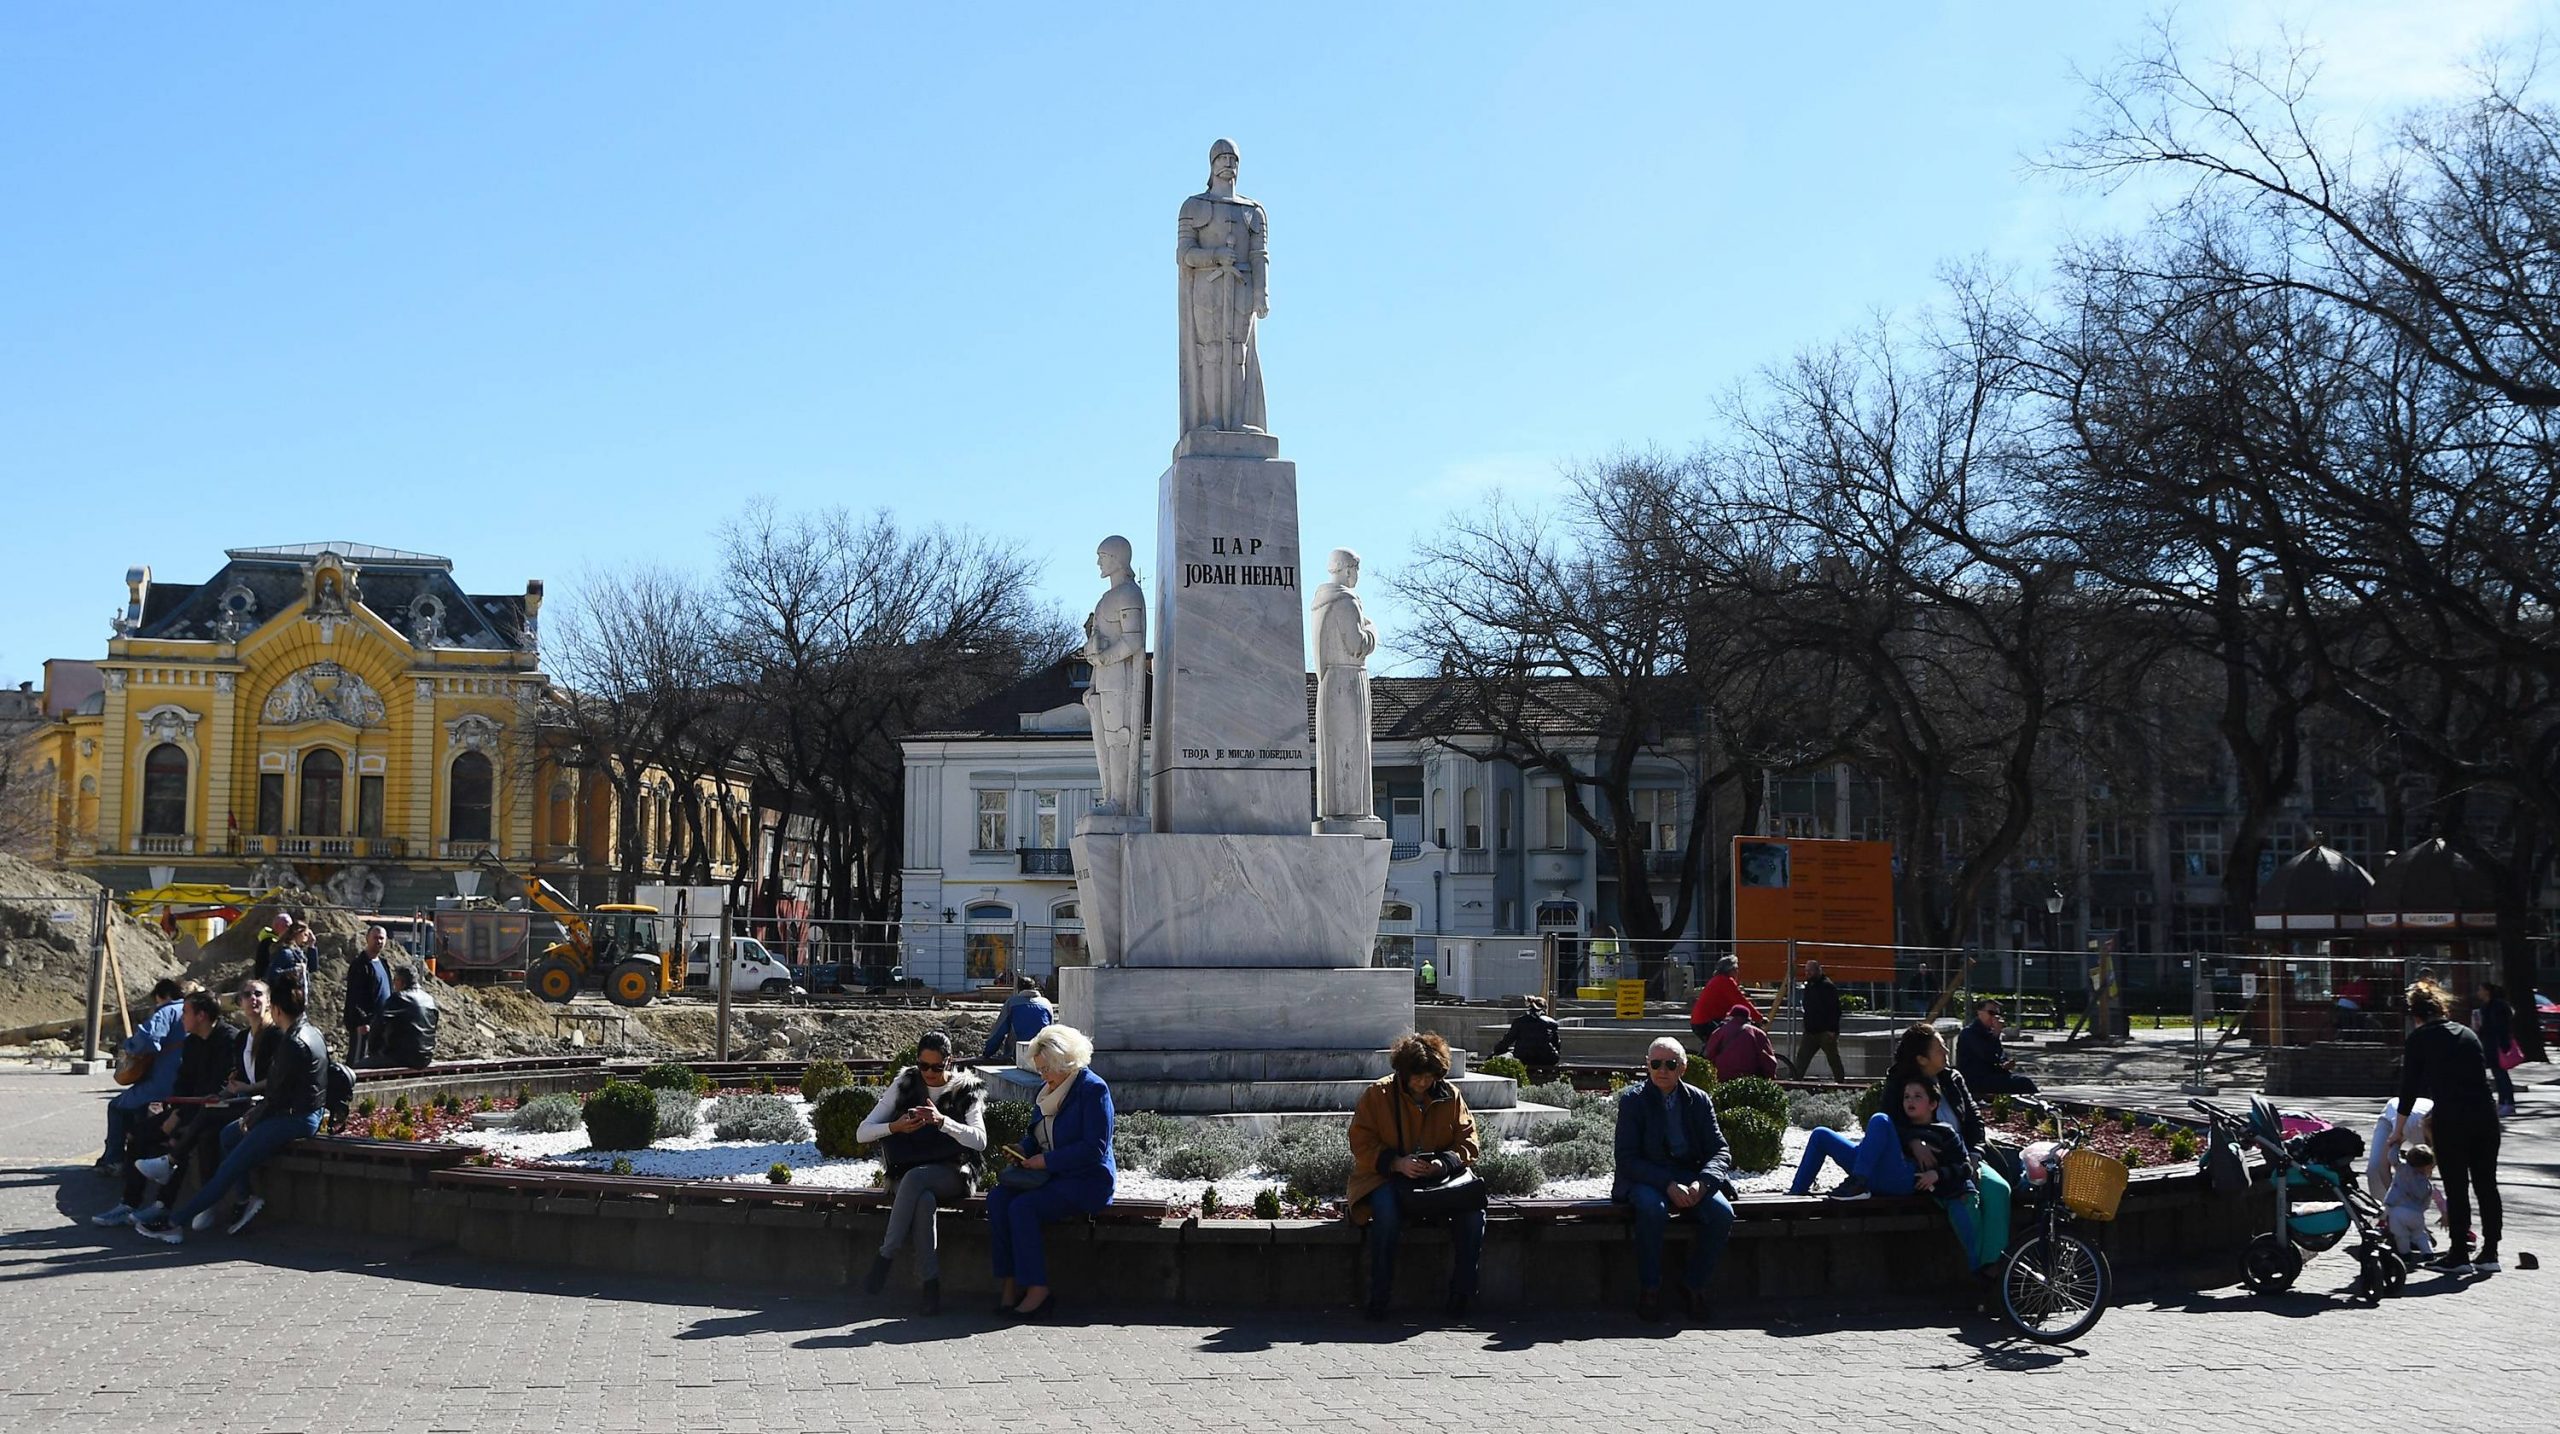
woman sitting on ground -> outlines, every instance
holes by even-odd
[[[1978,1272],[1999,1261],[2007,1252],[2016,1169],[2013,1154],[1990,1138],[1988,1128],[1965,1076],[1951,1064],[1947,1042],[1934,1026],[1923,1021],[1908,1028],[1899,1042],[1887,1076],[1888,1090],[1899,1090],[1903,1081],[1915,1074],[1930,1081],[1939,1099],[1936,1119],[1953,1128],[1976,1163],[1977,1198],[1967,1205],[1973,1221],[1973,1229],[1959,1232]]]
[[[884,1238],[863,1284],[864,1293],[877,1296],[885,1286],[896,1252],[913,1238],[921,1290],[921,1313],[938,1314],[940,1293],[936,1215],[938,1208],[959,1205],[974,1189],[988,1138],[984,1123],[985,1085],[976,1072],[951,1066],[951,1039],[942,1031],[930,1031],[918,1040],[916,1062],[896,1075],[856,1132],[859,1143],[879,1144],[894,1197]]]
[[[1392,1291],[1397,1248],[1405,1219],[1404,1198],[1415,1188],[1443,1183],[1468,1171],[1481,1156],[1475,1122],[1461,1095],[1447,1079],[1451,1066],[1447,1044],[1438,1034],[1409,1034],[1399,1039],[1390,1053],[1391,1073],[1362,1092],[1347,1133],[1354,1166],[1347,1187],[1347,1218],[1368,1228],[1370,1279],[1365,1313],[1372,1321],[1386,1317]],[[1486,1217],[1481,1205],[1452,1216],[1454,1254],[1446,1307],[1451,1318],[1463,1315],[1475,1292]]]
[[[1108,1085],[1088,1068],[1093,1050],[1090,1039],[1070,1026],[1052,1023],[1039,1031],[1026,1048],[1028,1062],[1043,1080],[1033,1127],[1017,1149],[1018,1159],[986,1198],[994,1276],[1001,1282],[1000,1310],[1029,1319],[1048,1319],[1056,1309],[1045,1261],[1042,1226],[1073,1215],[1094,1213],[1111,1203],[1117,1180],[1112,1141],[1115,1112]]]

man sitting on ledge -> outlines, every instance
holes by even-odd
[[[392,966],[392,981],[396,991],[384,1010],[375,1063],[385,1067],[415,1069],[433,1065],[440,1011],[432,996],[418,985],[416,970],[405,961]]]
[[[1676,1215],[1693,1217],[1699,1225],[1678,1294],[1684,1309],[1694,1313],[1718,1264],[1734,1221],[1730,1156],[1710,1097],[1684,1080],[1688,1054],[1675,1039],[1655,1040],[1647,1055],[1648,1081],[1628,1087],[1618,1099],[1615,1132],[1615,1180],[1611,1198],[1632,1204],[1639,1285],[1638,1318],[1651,1322],[1662,1318],[1662,1252],[1668,1221]]]

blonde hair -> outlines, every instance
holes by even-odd
[[[1029,1043],[1028,1056],[1033,1066],[1045,1073],[1062,1069],[1072,1072],[1089,1067],[1094,1048],[1090,1038],[1070,1026],[1054,1023],[1040,1030]]]

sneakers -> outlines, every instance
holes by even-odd
[[[2513,1101],[2501,1102],[2498,1108],[2499,1116],[2503,1119],[2513,1119],[2516,1114],[2516,1106]]]
[[[216,1209],[207,1209],[193,1219],[190,1228],[199,1233],[212,1231],[219,1217]]]
[[[236,1235],[252,1222],[266,1204],[262,1196],[251,1195],[242,1202],[238,1212],[226,1228],[226,1233]]]
[[[136,1161],[136,1169],[144,1178],[154,1184],[167,1183],[173,1172],[173,1159],[167,1156],[155,1156]]]
[[[164,1203],[155,1201],[134,1212],[132,1219],[133,1223],[139,1225],[155,1224],[164,1222],[169,1212]]]
[[[135,1224],[135,1211],[133,1207],[120,1203],[89,1218],[91,1224],[101,1227],[113,1227]]]
[[[184,1244],[185,1232],[172,1225],[162,1224],[148,1227],[136,1226],[136,1232],[147,1238],[172,1246]]]
[[[2496,1246],[2492,1244],[2485,1244],[2480,1249],[2472,1262],[2471,1268],[2474,1273],[2495,1273],[2503,1268]]]
[[[1863,1178],[1853,1175],[1848,1177],[1826,1194],[1828,1199],[1844,1201],[1864,1200],[1871,1197],[1872,1192],[1868,1184]]]
[[[2431,1262],[2427,1267],[2441,1272],[2455,1274],[2469,1274],[2473,1264],[2467,1252],[2457,1247],[2448,1251]]]

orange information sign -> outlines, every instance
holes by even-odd
[[[1894,972],[1894,911],[1892,846],[1888,842],[1739,837],[1733,841],[1734,939],[1743,981],[1764,984],[1783,981],[1787,970],[1787,941],[1799,942],[1798,960],[1820,959],[1833,977],[1890,981]]]

